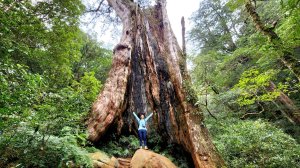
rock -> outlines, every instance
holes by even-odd
[[[110,159],[108,155],[107,155],[103,152],[98,151],[98,152],[93,153],[89,153],[89,157],[93,160],[98,160],[106,163],[110,161]]]
[[[131,158],[118,158],[119,166],[119,168],[130,168],[130,166]]]
[[[137,150],[132,158],[130,165],[131,168],[176,168],[177,166],[172,163],[169,159],[164,156],[161,155],[148,150],[140,149],[138,150]]]
[[[89,156],[93,161],[93,167],[96,168],[112,168],[119,167],[119,165],[118,161],[115,157],[111,157],[111,158],[104,153],[99,151],[100,152],[90,153]]]
[[[119,158],[111,157],[111,158],[103,152],[99,151],[100,152],[90,153],[89,156],[93,161],[93,164],[94,168],[176,168],[176,166],[167,158],[161,155],[148,150],[140,149],[138,150],[137,150],[132,158]]]

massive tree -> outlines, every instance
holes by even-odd
[[[88,122],[89,139],[94,142],[97,142],[112,130],[120,134],[131,131],[132,127],[136,128],[132,114],[133,111],[147,113],[150,111],[154,112],[153,122],[149,123],[151,130],[156,132],[173,143],[181,145],[190,153],[193,159],[195,167],[222,167],[224,163],[223,159],[220,157],[211,141],[208,130],[203,123],[203,116],[199,109],[195,104],[195,98],[190,88],[190,78],[187,72],[186,64],[183,53],[178,44],[170,25],[166,9],[166,0],[157,0],[155,5],[147,8],[141,9],[137,4],[130,0],[107,0],[109,4],[114,10],[123,23],[123,30],[121,39],[114,49],[113,63],[108,78],[102,91],[93,105],[91,115]]]

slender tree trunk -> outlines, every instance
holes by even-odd
[[[183,16],[181,19],[182,33],[182,47],[183,55],[186,56],[186,47],[185,32],[185,20]]]
[[[279,39],[278,35],[271,29],[265,27],[256,11],[255,6],[254,7],[251,1],[252,0],[247,0],[246,5],[245,4],[246,9],[249,14],[255,25],[256,29],[268,37],[270,40],[271,41],[278,39]]]
[[[103,90],[93,105],[91,114],[88,124],[89,139],[94,142],[99,141],[105,134],[109,128],[116,127],[119,134],[125,131],[131,131],[132,127],[137,128],[133,120],[132,112],[154,112],[153,120],[149,124],[149,131],[155,131],[170,142],[182,145],[191,155],[193,159],[195,167],[220,167],[224,166],[224,162],[217,152],[212,142],[208,131],[202,122],[203,118],[202,114],[198,107],[194,105],[195,99],[190,89],[190,78],[187,73],[185,60],[183,54],[173,33],[168,19],[165,0],[158,0],[156,5],[149,9],[142,10],[133,2],[129,0],[108,0],[109,3],[123,22],[123,31],[120,43],[115,47],[114,52],[113,64]]]
[[[215,12],[219,20],[225,34],[228,35],[228,38],[226,38],[226,42],[228,46],[229,47],[225,47],[227,51],[231,52],[235,51],[237,47],[233,40],[233,38],[232,33],[231,33],[226,20],[229,20],[227,19],[223,16],[222,12],[226,13],[226,12],[222,6],[220,1],[215,1],[215,4],[211,6],[212,8]]]
[[[287,95],[282,92],[280,92],[280,94],[277,99],[277,103],[278,101],[284,108],[282,110],[289,120],[294,123],[298,125],[300,125],[300,110]],[[272,91],[274,91],[276,88],[275,84],[272,82],[270,82],[269,90]]]
[[[229,39],[227,39],[229,47],[228,45],[227,50],[231,52],[235,51],[237,47],[233,40],[232,33],[230,31],[229,27],[227,26],[226,19],[218,12],[215,13],[218,15],[218,16],[221,22],[221,24],[225,33],[230,36],[227,38]],[[219,10],[215,9],[213,9],[217,11]]]
[[[256,29],[268,37],[270,41],[274,44],[277,49],[281,49],[283,44],[279,37],[273,30],[275,28],[267,28],[262,22],[253,5],[251,0],[247,0],[245,7],[250,16],[252,20],[255,25]],[[283,50],[283,55],[280,60],[281,60],[284,65],[298,78],[298,81],[300,81],[300,60],[298,60],[292,56],[292,53],[287,51]]]

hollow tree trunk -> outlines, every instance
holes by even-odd
[[[202,114],[196,106],[192,94],[188,92],[190,82],[182,52],[173,33],[168,19],[165,0],[158,0],[156,5],[148,9],[141,10],[135,3],[129,0],[108,0],[110,5],[121,19],[123,24],[123,31],[120,43],[115,47],[114,52],[113,64],[103,90],[93,105],[91,114],[88,124],[89,139],[94,142],[99,141],[110,127],[117,127],[118,134],[125,130],[131,131],[133,126],[137,129],[133,119],[132,112],[142,112],[147,113],[150,111],[154,112],[153,120],[149,123],[151,130],[156,132],[173,143],[180,144],[190,153],[193,159],[195,167],[222,167],[224,162],[217,152],[211,141],[208,131],[202,122],[203,118]]]

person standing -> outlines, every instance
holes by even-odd
[[[147,121],[151,116],[152,118],[153,113],[152,113],[148,116],[145,118],[145,116],[142,112],[140,115],[140,118],[137,116],[135,112],[133,112],[133,114],[138,123],[139,127],[138,128],[138,132],[140,144],[140,148],[142,149],[143,143],[144,141],[144,145],[146,150],[148,149],[147,144]]]

